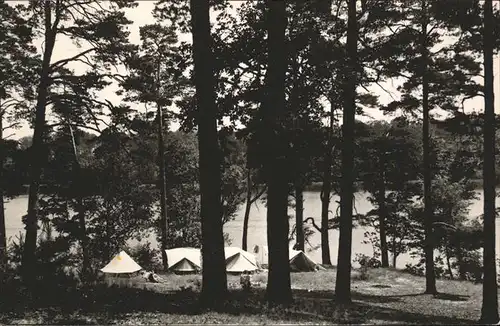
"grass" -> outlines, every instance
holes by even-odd
[[[334,301],[335,270],[330,270],[306,273],[295,273],[291,274],[294,302],[290,307],[268,308],[264,299],[267,274],[255,274],[252,279],[256,284],[250,293],[241,290],[238,276],[228,275],[228,283],[230,290],[230,297],[225,307],[220,312],[204,311],[199,307],[197,299],[201,285],[201,275],[161,275],[167,282],[159,284],[146,283],[140,278],[126,279],[98,285],[88,291],[73,295],[73,300],[62,300],[67,304],[33,306],[29,308],[12,305],[0,312],[0,324],[128,324],[133,325],[152,324],[297,324],[361,323],[366,324],[399,324],[403,323],[434,324],[473,324],[480,318],[481,285],[458,281],[438,280],[437,286],[443,293],[436,296],[422,294],[424,290],[425,278],[410,275],[394,269],[369,269],[367,278],[359,279],[359,271],[353,271],[352,294],[353,304],[345,306],[337,306]]]

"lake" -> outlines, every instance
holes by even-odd
[[[255,245],[266,245],[267,241],[266,216],[266,208],[263,202],[258,201],[252,207],[249,224],[248,237],[248,250],[251,251]],[[24,195],[5,202],[6,224],[7,237],[14,237],[20,232],[24,232],[24,226],[20,218],[26,213],[27,207],[27,196]],[[316,224],[320,225],[321,207],[319,192],[312,191],[304,192],[304,217],[315,217]],[[243,204],[237,213],[236,218],[232,221],[228,222],[224,227],[224,231],[228,233],[232,243],[231,245],[241,247],[242,230],[244,211],[245,208]],[[353,231],[353,244],[352,257],[354,258],[357,253],[372,255],[373,251],[371,244],[363,244],[364,234],[369,228],[355,228]],[[360,192],[355,195],[355,207],[359,213],[365,213],[374,208],[367,199],[367,193]],[[338,252],[338,240],[339,234],[338,230],[330,230],[329,232],[331,259],[333,264],[336,264]],[[483,213],[482,191],[478,191],[479,199],[473,202],[470,208],[470,216],[475,217]],[[306,251],[311,258],[318,262],[321,262],[321,249],[313,250],[306,243]],[[397,262],[397,268],[404,268],[405,264],[414,260],[408,255],[399,255]],[[320,235],[317,231],[310,239],[310,243],[314,246],[320,244]],[[330,206],[330,210],[335,212],[337,208],[337,204],[338,196],[333,196]],[[497,219],[496,228],[497,240],[500,234],[500,224]],[[500,257],[500,240],[496,242],[497,256]],[[497,198],[497,207],[500,207],[500,198]],[[149,240],[153,243],[155,243],[153,235]],[[293,209],[290,209],[290,214],[294,215]]]

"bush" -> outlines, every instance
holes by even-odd
[[[368,256],[364,254],[356,254],[356,256],[355,261],[359,263],[361,267],[372,268],[379,268],[381,267],[381,263],[377,258]]]
[[[352,279],[355,280],[360,280],[364,281],[369,280],[370,276],[369,272],[369,268],[366,266],[362,266],[357,270],[359,273],[352,275]]]
[[[467,280],[478,283],[482,282],[483,278],[483,267],[482,254],[478,251],[470,251],[464,256],[461,263],[457,266],[466,276]]]
[[[163,270],[163,267],[161,259],[161,254],[159,250],[151,247],[151,244],[148,242],[142,244],[138,244],[128,249],[131,257],[144,269],[151,271],[157,272]]]
[[[421,264],[415,264],[407,263],[405,266],[404,271],[412,275],[419,276],[423,276],[425,275],[424,268]]]
[[[72,252],[70,243],[67,239],[60,237],[53,239],[44,239],[40,236],[36,250],[35,283],[31,291],[27,291],[20,277],[21,273],[21,260],[24,241],[23,237],[19,237],[17,242],[12,243],[8,249],[9,263],[3,276],[2,293],[6,295],[1,298],[10,298],[2,304],[21,304],[26,300],[35,300],[40,303],[47,304],[69,305],[74,304],[68,299],[81,285],[81,281],[79,275],[79,257]]]

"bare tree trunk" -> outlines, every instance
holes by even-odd
[[[330,98],[330,111],[329,126],[327,144],[327,150],[325,151],[324,162],[323,180],[320,198],[321,200],[321,240],[322,264],[327,265],[331,265],[331,259],[329,243],[329,227],[328,229],[330,197],[332,186],[332,173],[333,151],[333,137],[334,115],[334,100]]]
[[[380,185],[378,200],[379,212],[379,230],[381,253],[381,263],[382,267],[389,267],[388,249],[387,240],[386,229],[386,225],[387,211],[385,203],[386,198],[385,195],[385,184],[383,180]]]
[[[221,198],[221,173],[220,169],[221,155],[218,139],[217,126],[217,112],[214,73],[213,71],[214,63],[212,49],[212,41],[210,32],[209,3],[205,1],[191,0],[190,5],[193,42],[194,76],[194,81],[196,89],[196,102],[198,110],[197,122],[198,126],[199,158],[201,205],[202,237],[202,259],[203,263],[201,299],[203,306],[214,307],[223,303],[227,297],[227,279],[225,261]]]
[[[248,226],[250,213],[252,202],[252,198],[251,197],[252,193],[251,176],[251,170],[252,169],[248,168],[247,175],[247,187],[246,204],[244,218],[243,226],[242,245],[242,249],[246,251],[247,251]]]
[[[338,252],[337,277],[336,278],[335,293],[336,299],[339,303],[347,303],[351,302],[351,262],[353,214],[354,172],[353,168],[354,162],[354,133],[356,100],[357,50],[357,37],[358,32],[356,12],[356,0],[348,0],[348,7],[347,53],[348,57],[347,68],[344,74],[344,106],[342,132],[343,137],[342,148],[342,174],[340,198],[341,202],[340,207],[340,230]]]
[[[493,49],[493,17],[492,0],[486,0],[484,10],[484,38],[483,43],[485,76],[484,81],[485,116],[484,123],[484,160],[483,169],[484,213],[483,232],[484,236],[483,259],[483,269],[484,273],[483,286],[483,292],[481,316],[481,323],[488,324],[494,324],[499,323],[497,281],[495,245],[495,224],[496,212],[495,201],[496,197],[495,184],[495,123],[494,100]]]
[[[4,189],[3,170],[5,158],[5,152],[3,134],[3,112],[0,112],[0,287],[2,280],[2,276],[5,270],[7,262],[7,250],[6,227],[5,219],[4,198]]]
[[[305,240],[304,235],[303,219],[304,205],[303,192],[304,190],[302,184],[295,184],[295,200],[296,204],[295,208],[296,214],[296,236],[297,250],[304,251],[304,244]]]
[[[459,279],[463,281],[465,281],[467,278],[466,272],[464,268],[464,263],[462,254],[462,250],[459,243],[456,249],[456,254],[458,269]]]
[[[395,268],[396,268],[397,262],[397,258],[399,255],[397,247],[396,237],[393,237],[392,240],[392,254],[393,252],[392,261],[392,267]],[[403,240],[402,239],[398,242],[401,244]]]
[[[160,200],[160,219],[161,241],[161,247],[162,261],[164,270],[168,270],[168,260],[166,252],[167,246],[168,225],[167,208],[166,196],[167,196],[166,180],[165,163],[165,153],[163,131],[163,115],[162,109],[160,105],[157,106],[158,132],[158,162],[160,174],[159,176]]]
[[[424,190],[424,215],[425,241],[424,248],[425,256],[426,294],[437,294],[434,264],[433,222],[433,215],[431,187],[431,173],[429,135],[429,88],[427,72],[428,67],[427,30],[428,25],[427,10],[427,0],[422,0],[422,7],[423,17],[421,27],[421,45],[422,67],[422,99],[423,121],[423,160]]]
[[[451,266],[450,257],[450,251],[448,245],[446,248],[446,258],[448,273],[450,277],[450,279],[454,280],[453,271]]]
[[[26,220],[26,235],[23,249],[22,266],[22,273],[23,279],[27,285],[31,286],[35,278],[36,248],[38,224],[38,209],[39,191],[41,179],[42,169],[47,160],[47,154],[44,142],[44,137],[46,130],[46,124],[45,117],[48,92],[50,68],[50,63],[55,43],[57,22],[60,17],[56,17],[52,23],[51,1],[44,1],[45,33],[44,51],[37,97],[34,131],[31,149],[31,162],[30,181],[28,199],[28,206]]]
[[[268,9],[267,19],[268,41],[268,66],[266,80],[266,101],[262,108],[268,134],[266,146],[270,149],[270,155],[266,162],[266,176],[268,185],[267,208],[267,237],[269,252],[269,268],[266,295],[269,304],[286,304],[292,301],[291,283],[290,278],[288,236],[289,231],[288,210],[288,189],[289,173],[287,169],[287,144],[282,138],[286,110],[285,101],[285,77],[287,66],[287,55],[285,47],[285,33],[287,22],[285,5],[284,1],[267,1]]]
[[[86,229],[85,214],[85,210],[83,200],[83,196],[82,192],[83,186],[80,182],[82,177],[81,174],[81,166],[78,158],[78,154],[74,135],[73,130],[70,124],[68,122],[68,126],[70,133],[74,158],[74,192],[77,202],[77,208],[78,222],[80,230],[80,238],[82,250],[82,275],[84,280],[88,279],[90,275],[91,266],[90,265],[90,258],[88,254],[88,239]]]

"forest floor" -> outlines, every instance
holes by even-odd
[[[131,325],[152,324],[327,324],[335,323],[376,324],[475,324],[480,316],[482,288],[480,284],[448,280],[437,280],[437,286],[440,294],[436,296],[423,294],[426,279],[391,269],[373,269],[364,274],[353,270],[352,293],[353,304],[341,307],[334,303],[335,270],[324,271],[292,274],[292,283],[294,302],[290,307],[268,308],[264,301],[266,273],[254,275],[252,279],[256,283],[250,292],[242,291],[238,276],[228,276],[230,297],[225,307],[219,312],[208,312],[200,309],[197,301],[201,283],[201,275],[162,275],[165,283],[147,283],[140,278],[114,280],[94,287],[77,298],[72,294],[74,299],[64,299],[65,304],[52,305],[47,303],[43,306],[3,309],[0,313],[0,324],[127,324]]]

